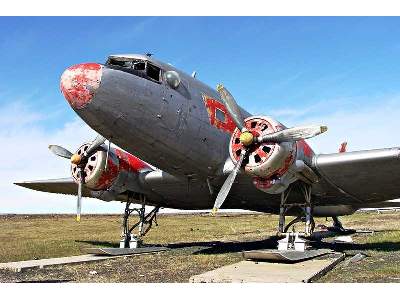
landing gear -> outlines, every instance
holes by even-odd
[[[300,181],[297,185],[290,185],[285,191],[281,193],[281,201],[279,219],[278,233],[281,234],[286,233],[289,229],[289,227],[299,222],[304,222],[305,226],[304,235],[308,237],[313,233],[315,225],[312,215],[311,204],[311,185]],[[289,202],[289,197],[294,188],[298,188],[304,197],[304,203],[295,203]],[[285,227],[285,218],[288,211],[295,208],[299,208],[303,215],[297,217],[293,220]]]
[[[328,229],[335,232],[346,232],[346,230],[343,226],[341,222],[337,216],[333,216],[332,218],[333,224],[333,226]]]
[[[122,232],[120,244],[120,248],[139,248],[142,244],[142,239],[152,227],[153,223],[158,226],[156,217],[160,207],[156,206],[153,210],[146,214],[145,210],[146,202],[146,195],[139,195],[139,200],[140,198],[142,204],[140,208],[132,208],[130,207],[133,202],[132,196],[128,195],[128,197],[123,218]],[[129,218],[133,212],[136,212],[140,220],[133,225],[134,226],[129,227]]]

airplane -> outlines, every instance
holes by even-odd
[[[338,153],[326,154],[316,154],[305,141],[327,131],[327,126],[316,125],[287,128],[277,120],[265,115],[252,115],[238,105],[228,89],[219,84],[215,90],[198,80],[195,73],[189,75],[166,63],[156,60],[153,55],[127,54],[123,55],[110,55],[105,63],[82,63],[67,68],[61,76],[60,89],[70,106],[99,135],[91,142],[86,142],[73,153],[60,146],[50,144],[49,149],[56,155],[70,160],[72,177],[67,178],[20,182],[14,184],[34,190],[53,193],[77,195],[77,220],[81,219],[81,197],[91,197],[106,201],[119,201],[126,202],[124,217],[124,239],[122,247],[127,247],[131,241],[137,246],[154,221],[160,207],[187,210],[199,210],[210,209],[215,214],[219,208],[230,209],[241,209],[279,215],[278,232],[282,234],[297,222],[304,222],[304,236],[311,236],[315,226],[314,217],[332,217],[333,227],[340,231],[344,229],[338,217],[352,214],[362,208],[384,207],[388,205],[387,201],[400,197],[400,147],[350,152],[346,151],[346,144],[342,144]],[[129,228],[127,220],[133,211],[139,214],[139,222]],[[145,205],[155,206],[151,213],[145,214]],[[293,220],[286,225],[286,216],[295,216]],[[142,205],[140,209],[129,207],[134,203]],[[134,227],[139,230],[138,234],[133,234]]]

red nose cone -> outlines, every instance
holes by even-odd
[[[93,97],[95,92],[100,84],[102,73],[102,68],[100,64],[94,63],[85,63],[72,66],[65,70],[61,77],[60,87],[62,92],[64,96],[71,106],[75,109],[79,109],[83,108],[91,101]]]

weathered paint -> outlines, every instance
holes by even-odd
[[[94,129],[104,136],[113,136],[113,142],[122,148],[137,155],[166,172],[176,176],[197,172],[197,176],[205,178],[210,174],[210,167],[220,166],[226,159],[226,149],[228,145],[228,132],[233,128],[225,130],[216,129],[217,125],[213,126],[202,126],[203,122],[210,123],[210,115],[204,112],[203,106],[205,102],[202,94],[209,95],[215,99],[219,99],[216,91],[197,80],[169,65],[141,55],[130,55],[136,59],[145,59],[160,67],[164,71],[174,70],[178,72],[183,81],[188,94],[192,96],[189,109],[190,113],[184,124],[186,132],[177,139],[167,138],[165,132],[156,127],[152,122],[160,106],[160,95],[165,94],[165,82],[158,84],[129,73],[102,66],[101,83],[95,94],[95,99],[83,109],[76,109],[76,113]],[[398,198],[400,191],[399,185],[391,184],[399,181],[399,172],[394,172],[400,164],[398,149],[324,155],[315,156],[310,148],[303,142],[298,142],[296,159],[302,160],[324,177],[312,187],[319,198],[320,203],[332,205],[346,203],[360,207],[360,201],[355,201],[355,197],[374,202]],[[202,180],[192,182],[188,190],[187,183],[171,185],[165,188],[158,185],[145,187],[149,190],[148,199],[165,207],[188,209],[203,209],[212,207],[213,202],[209,198],[209,190]],[[245,180],[232,189],[229,207],[253,210],[279,212],[280,196],[263,193],[256,189],[250,181]],[[162,201],[149,194],[154,187],[163,197]],[[166,112],[176,117],[176,106],[169,105]],[[200,135],[209,138],[210,143],[195,138]],[[46,187],[46,191],[55,190],[54,182]],[[33,183],[36,188],[44,188],[45,183]],[[241,110],[244,117],[251,116],[247,111]],[[247,202],[240,200],[244,194]],[[220,104],[221,112],[226,111]],[[189,143],[193,151],[188,151]],[[350,191],[354,196],[345,192]],[[215,117],[215,110],[211,116]],[[212,141],[209,137],[215,137]]]
[[[347,151],[347,142],[343,142],[340,146],[338,153],[339,151],[339,153],[343,153]]]
[[[120,149],[114,148],[112,151],[116,156],[118,160],[118,164],[116,164],[110,155],[108,159],[107,168],[101,175],[98,181],[97,186],[97,190],[104,190],[109,188],[113,183],[121,171],[122,172],[128,172],[137,173],[144,169],[151,169],[151,167],[147,164],[138,158]]]
[[[284,175],[288,170],[293,163],[295,158],[294,154],[293,150],[285,160],[282,167],[276,171],[274,173],[271,177],[274,176],[280,177]]]
[[[144,169],[151,169],[151,167],[146,163],[141,160],[135,156],[128,153],[124,151],[119,149],[115,149],[115,151],[120,162],[120,169],[122,170],[129,171],[137,173]]]
[[[102,73],[102,68],[100,64],[94,63],[84,63],[82,64],[75,65],[65,70],[61,77],[60,88],[64,96],[71,106],[75,109],[81,109],[85,107],[92,99],[96,90],[100,84]]]
[[[230,116],[225,106],[220,102],[204,94],[203,93],[202,97],[209,116],[209,121],[211,125],[219,129],[229,133],[233,133],[236,127],[235,123],[234,122]],[[220,120],[216,117],[217,110],[219,110],[223,113],[225,117],[225,121],[224,122]]]
[[[254,137],[258,137],[260,135],[264,132],[273,133],[276,126],[274,126],[267,120],[263,118],[250,118],[245,121],[245,127],[251,132]],[[263,164],[273,153],[276,147],[275,143],[262,143],[264,144],[253,146],[251,148],[251,155],[257,154],[261,157],[261,161],[254,166]],[[241,133],[242,132],[238,129],[234,131],[234,132],[230,141],[231,145],[230,149],[231,151],[231,158],[238,162],[240,155],[238,151],[240,149],[244,150],[245,147],[240,143],[238,143]],[[267,145],[271,150],[267,153],[262,150],[262,147]],[[257,123],[255,127],[251,127],[253,122]],[[265,130],[263,126],[267,126]]]
[[[273,180],[267,178],[257,177],[253,177],[253,183],[258,189],[262,190],[266,190],[270,189],[273,185]]]
[[[300,148],[303,152],[306,157],[310,159],[311,158],[313,157],[313,152],[310,146],[303,140],[301,140],[297,142],[298,148]]]
[[[108,158],[107,165],[107,169],[103,171],[98,180],[96,185],[96,189],[94,190],[105,190],[109,188],[115,180],[117,177],[120,171],[120,164],[116,164],[110,155]]]

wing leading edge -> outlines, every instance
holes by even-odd
[[[77,185],[72,178],[63,178],[59,179],[39,180],[33,181],[17,182],[16,185],[35,190],[45,192],[63,194],[73,195],[77,195]],[[84,187],[83,188],[82,192],[84,197],[91,197],[90,191]]]
[[[380,202],[400,198],[400,147],[392,148],[371,150],[328,154],[323,154],[316,156],[313,163],[314,167],[327,182],[348,195],[359,200],[358,205],[361,203],[367,203]]]

